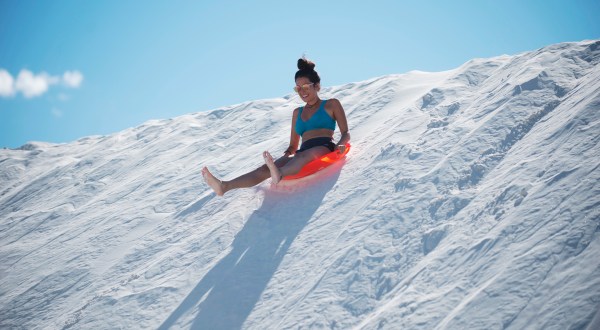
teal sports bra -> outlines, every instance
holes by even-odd
[[[319,108],[307,121],[303,121],[301,115],[304,107],[300,107],[298,112],[298,116],[296,121],[295,128],[296,133],[302,136],[304,132],[316,129],[330,129],[335,131],[336,125],[336,121],[326,112],[325,108],[325,104],[327,100],[323,100]]]

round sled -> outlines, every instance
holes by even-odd
[[[349,151],[351,146],[348,142],[343,153],[336,150],[325,155],[308,163],[296,174],[283,177],[283,180],[293,180],[305,177],[313,174],[331,165],[344,158]]]

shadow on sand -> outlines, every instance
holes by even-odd
[[[292,193],[287,193],[270,189],[265,190],[265,197],[262,206],[252,214],[241,231],[236,236],[232,244],[232,251],[208,272],[177,308],[163,323],[159,329],[169,329],[185,314],[197,309],[197,314],[191,325],[191,329],[239,329],[248,317],[268,283],[275,273],[293,241],[306,225],[322,202],[325,195],[335,184],[339,176],[340,166],[332,166],[324,173]]]

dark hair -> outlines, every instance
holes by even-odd
[[[298,60],[297,65],[299,70],[295,73],[295,80],[301,77],[305,77],[309,79],[311,83],[318,84],[320,83],[320,78],[318,74],[314,69],[316,65],[312,62],[303,57]]]

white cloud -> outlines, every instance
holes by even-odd
[[[78,71],[68,71],[63,74],[63,81],[66,86],[73,88],[79,88],[83,80],[83,75]]]
[[[57,99],[60,101],[65,102],[69,100],[70,98],[70,96],[69,95],[64,93],[60,93],[59,95],[58,93]]]
[[[52,79],[45,73],[38,75],[34,75],[31,71],[27,70],[22,70],[17,77],[15,85],[15,89],[23,94],[26,98],[30,98],[42,95],[48,90],[50,84],[52,84],[57,79]]]
[[[0,69],[0,97],[9,97],[13,96],[15,92],[14,87],[14,80],[11,74],[7,71],[3,69]]]
[[[51,112],[53,116],[59,118],[63,116],[63,112],[60,109],[56,108],[52,108]]]
[[[82,73],[78,71],[67,71],[61,76],[53,76],[43,72],[39,74],[36,74],[26,69],[21,70],[15,80],[9,72],[3,69],[0,69],[0,97],[8,97],[12,96],[17,92],[22,93],[25,98],[31,98],[39,96],[47,92],[52,85],[61,84],[70,88],[77,88],[81,86],[84,78]]]

